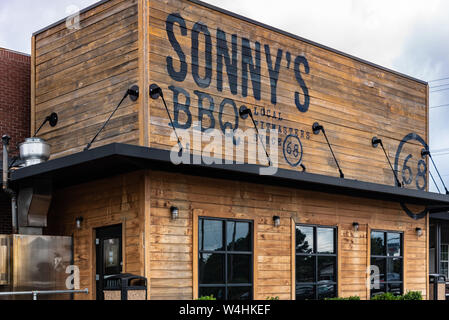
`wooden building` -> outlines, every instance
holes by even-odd
[[[81,286],[90,288],[90,299],[100,298],[104,274],[120,272],[133,273],[148,277],[149,299],[192,299],[211,294],[222,299],[265,299],[270,296],[285,299],[319,299],[335,296],[359,296],[364,300],[379,292],[420,291],[428,297],[429,258],[428,215],[431,206],[449,204],[449,197],[428,192],[427,160],[420,155],[429,140],[428,87],[426,83],[195,0],[111,0],[100,2],[80,13],[79,27],[64,20],[34,34],[32,40],[32,126],[35,130],[50,112],[58,112],[60,122],[56,128],[43,128],[39,136],[51,144],[51,161],[15,171],[11,180],[18,185],[25,180],[50,179],[53,185],[53,196],[46,234],[73,236],[75,263],[81,269]],[[252,119],[240,116],[241,106],[250,108],[260,135],[250,138],[246,149],[258,146],[259,161],[250,153],[244,157],[245,164],[207,164],[205,160],[195,162],[208,143],[188,142],[184,135],[181,143],[185,154],[193,154],[193,163],[175,165],[170,160],[179,144],[172,134],[199,134],[215,129],[223,134],[254,129]],[[126,99],[89,151],[83,150],[110,115],[129,87],[139,85],[139,99]],[[271,159],[280,168],[269,175],[258,174],[267,164],[261,147],[267,139]],[[371,290],[368,284],[373,264],[381,285]],[[216,160],[235,159],[221,148],[210,156]],[[160,86],[164,100],[150,90],[151,83]],[[381,139],[383,145],[373,148],[373,136]],[[317,121],[324,129],[315,133],[312,127]],[[325,138],[328,138],[339,164],[334,159]],[[243,141],[231,140],[234,150]],[[403,187],[397,187],[396,174]]]

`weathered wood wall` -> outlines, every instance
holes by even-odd
[[[426,276],[427,233],[418,239],[415,231],[417,227],[427,230],[426,219],[415,221],[406,216],[398,204],[373,200],[369,200],[245,183],[186,176],[156,172],[149,172],[147,179],[149,194],[148,204],[150,213],[149,231],[150,265],[147,276],[150,280],[150,299],[192,299],[198,286],[193,266],[198,250],[195,244],[195,219],[199,216],[244,219],[254,220],[256,239],[254,251],[256,262],[254,272],[255,298],[264,300],[268,297],[278,296],[282,299],[294,299],[294,277],[292,263],[292,223],[309,224],[338,227],[338,281],[339,295],[343,297],[357,295],[366,300],[369,293],[366,284],[369,261],[369,230],[375,229],[404,232],[405,257],[404,262],[404,289],[421,291],[426,295]],[[173,204],[180,209],[180,219],[173,222],[170,217],[170,208]],[[275,229],[272,220],[273,215],[281,216],[281,226]],[[360,223],[360,230],[354,233],[352,224],[356,221]]]
[[[252,108],[261,131],[270,123],[279,131],[280,145],[276,140],[274,145],[278,150],[280,167],[294,170],[303,170],[287,163],[283,151],[283,143],[289,134],[298,134],[303,146],[303,161],[309,172],[334,176],[338,176],[337,168],[322,134],[317,136],[312,133],[312,124],[317,121],[324,125],[337,157],[347,178],[392,185],[394,179],[382,149],[373,149],[370,142],[374,135],[382,138],[390,156],[394,162],[399,144],[407,134],[416,133],[427,141],[427,85],[306,42],[186,0],[151,0],[149,10],[150,68],[150,82],[159,84],[165,93],[170,111],[174,115],[176,97],[175,90],[179,93],[178,104],[186,104],[186,92],[191,102],[187,113],[184,106],[179,108],[179,130],[192,116],[191,123],[185,126],[191,129],[200,118],[199,100],[202,100],[204,109],[210,110],[209,96],[213,101],[215,125],[211,123],[209,113],[203,116],[203,127],[220,129],[220,105],[224,99],[232,99],[238,109],[243,105]],[[150,143],[152,147],[170,148],[176,145],[176,141],[168,139],[172,132],[166,112],[160,100],[150,101]],[[422,146],[417,140],[411,140],[398,158],[398,169],[400,177],[405,159],[410,153],[413,157],[407,164],[413,171],[413,182],[406,187],[416,188],[415,178],[418,173],[418,163]],[[237,125],[233,108],[228,102],[223,111],[223,122],[229,122],[235,130]],[[253,73],[249,72],[251,68],[243,65],[243,60],[256,61],[256,50],[260,55],[260,70],[256,66]],[[245,121],[240,119],[238,126],[243,130],[254,127],[249,119]],[[235,64],[232,68],[227,66],[222,56],[227,55]],[[253,77],[260,86],[260,91],[255,95]],[[293,163],[300,158],[294,156],[288,156]],[[299,107],[295,101],[295,93],[299,94]],[[248,76],[247,85],[243,78],[244,73]],[[277,80],[277,88],[273,91],[272,86]],[[199,92],[208,95],[199,99]],[[419,187],[426,187],[421,179]],[[266,114],[270,116],[262,116],[263,108]],[[249,46],[244,44],[248,40]]]
[[[52,147],[52,157],[58,157],[82,150],[108,117],[130,85],[139,84],[142,93],[138,102],[126,101],[93,147],[113,142],[121,142],[170,149],[177,144],[169,138],[173,132],[161,100],[148,99],[148,85],[156,82],[164,91],[170,112],[178,127],[193,128],[202,117],[202,127],[252,129],[252,121],[239,119],[236,113],[242,104],[253,109],[259,129],[263,132],[268,125],[278,131],[280,140],[272,141],[279,154],[275,157],[283,169],[302,170],[296,163],[301,157],[309,172],[337,176],[336,166],[322,135],[313,135],[311,127],[316,120],[324,126],[347,178],[392,185],[395,181],[382,150],[372,148],[370,142],[373,136],[382,138],[402,181],[407,182],[406,187],[426,189],[426,183],[421,177],[427,163],[418,165],[423,144],[414,137],[406,143],[402,152],[397,153],[400,142],[412,132],[422,138],[424,143],[428,141],[428,92],[426,84],[309,42],[187,0],[109,0],[81,14],[80,30],[67,29],[64,22],[33,36],[32,127],[36,128],[53,111],[59,112],[61,123],[55,128],[45,127],[40,136],[49,141]],[[289,147],[299,146],[296,153],[289,154]],[[187,100],[185,94],[189,96],[188,112],[182,105]],[[210,99],[214,100],[214,111],[209,113]],[[175,103],[175,90],[179,92],[177,109]],[[291,134],[300,137],[302,149],[296,139]],[[191,150],[200,149],[190,142]],[[191,123],[185,124],[191,115]]]
[[[59,114],[60,122],[56,128],[44,127],[39,136],[51,143],[53,158],[81,151],[93,137],[110,115],[130,86],[138,83],[138,9],[137,0],[110,0],[80,15],[80,30],[66,28],[65,22],[36,35],[33,39],[33,104],[32,127],[37,128],[52,111]],[[127,99],[105,130],[99,137],[95,146],[116,142],[139,144],[139,102],[134,103]]]
[[[73,236],[74,242],[74,264],[80,268],[80,282],[81,288],[89,288],[89,298],[85,295],[77,295],[77,299],[96,299],[95,278],[96,271],[95,234],[95,228],[122,224],[123,228],[122,236],[123,244],[123,273],[144,274],[144,254],[143,243],[144,221],[143,203],[144,199],[143,189],[144,177],[140,172],[130,174],[117,176],[103,180],[59,190],[55,193],[48,219],[49,223],[48,234]],[[83,217],[82,228],[78,230],[75,223],[76,217]]]
[[[177,143],[170,140],[172,129],[161,100],[148,100],[148,85],[155,82],[163,88],[170,112],[181,127],[191,114],[191,129],[200,112],[205,112],[203,125],[217,128],[228,127],[253,128],[250,120],[237,120],[232,104],[251,107],[261,131],[269,123],[280,132],[277,144],[280,167],[292,170],[301,170],[286,161],[294,162],[298,156],[284,157],[284,143],[290,134],[297,135],[303,146],[303,161],[309,172],[337,176],[336,166],[322,135],[313,135],[311,127],[316,120],[324,126],[347,178],[392,185],[395,181],[382,150],[371,148],[372,136],[382,138],[402,181],[410,188],[426,189],[426,163],[419,163],[421,150],[428,139],[428,89],[426,84],[293,37],[186,0],[109,0],[81,14],[81,30],[68,30],[63,23],[35,35],[33,39],[32,127],[37,128],[50,112],[58,112],[61,121],[56,128],[45,127],[40,135],[52,145],[52,158],[81,151],[109,116],[129,86],[138,83],[143,94],[137,103],[126,101],[93,147],[116,142],[170,149]],[[124,224],[125,272],[144,274],[149,278],[151,299],[191,299],[196,293],[194,262],[196,258],[194,223],[197,215],[253,219],[256,230],[255,297],[262,300],[271,295],[289,299],[294,297],[292,226],[296,223],[319,224],[338,227],[339,247],[339,296],[357,295],[367,299],[366,270],[369,264],[369,229],[381,229],[405,232],[405,290],[420,290],[426,295],[427,279],[427,234],[418,239],[414,230],[417,226],[427,230],[426,220],[414,221],[407,216],[398,204],[288,189],[154,172],[140,172],[56,191],[49,219],[52,233],[75,236],[75,262],[82,270],[82,287],[88,286],[94,298],[95,257],[93,240],[95,228],[120,223]],[[172,204],[181,209],[180,220],[171,221],[169,209]],[[276,230],[272,225],[273,214],[281,216],[282,226]],[[85,218],[82,230],[75,230],[75,220],[79,215]],[[245,64],[255,63],[260,44],[260,69]],[[219,80],[218,59],[223,61],[222,85]],[[358,233],[351,231],[354,220],[362,226]],[[176,118],[175,91],[184,92],[179,95]],[[210,98],[214,101],[214,112],[208,113]],[[186,103],[185,92],[191,101],[188,109],[181,106]],[[229,53],[229,67],[220,57]],[[204,110],[199,109],[199,96],[203,96]],[[242,80],[247,69],[247,84]],[[220,113],[220,106],[224,100],[226,105]],[[401,152],[401,142],[406,142]]]

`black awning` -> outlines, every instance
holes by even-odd
[[[445,210],[447,211],[435,212],[431,212],[430,215],[430,219],[443,220],[448,220],[449,222],[449,208]]]
[[[31,179],[51,178],[54,188],[60,188],[96,180],[119,174],[145,169],[173,172],[183,174],[249,182],[287,187],[313,191],[382,200],[429,206],[449,207],[449,196],[445,195],[378,184],[281,169],[273,176],[263,176],[259,174],[260,166],[256,165],[242,164],[224,165],[218,164],[208,165],[203,162],[199,164],[188,164],[174,165],[170,160],[170,151],[123,144],[111,144],[102,147],[56,159],[40,164],[16,170],[11,175],[11,183],[16,184]]]

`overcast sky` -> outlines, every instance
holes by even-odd
[[[449,85],[449,79],[441,81],[430,82],[435,79],[449,78],[449,1],[444,0],[278,0],[205,0],[207,2],[342,51],[375,63],[429,82],[431,87],[431,107],[449,104]],[[0,46],[19,51],[29,53],[32,33],[72,13],[73,7],[83,8],[97,2],[93,0],[0,0]],[[434,158],[446,182],[449,183],[449,106],[431,109],[430,125],[431,129],[430,148],[435,151]]]

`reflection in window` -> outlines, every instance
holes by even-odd
[[[445,244],[442,244],[441,246],[440,261],[440,274],[445,275],[448,279],[449,273],[448,274],[449,269],[449,245]]]
[[[118,267],[119,263],[120,239],[106,239],[108,240],[104,240],[103,244],[104,252],[104,266],[105,268],[109,268]]]
[[[252,299],[253,291],[253,254],[252,223],[247,221],[234,220],[199,218],[199,296],[208,296],[212,295],[219,300],[247,300]]]
[[[298,225],[296,228],[296,300],[320,300],[337,296],[337,268],[336,229],[328,227],[319,227]]]
[[[376,267],[379,272],[377,277],[373,276],[371,286],[371,296],[373,296],[388,292],[398,295],[402,295],[403,279],[403,258],[402,254],[403,246],[403,234],[396,232],[391,232],[373,231],[371,234],[371,265]],[[378,279],[379,280],[375,286],[374,281]]]

